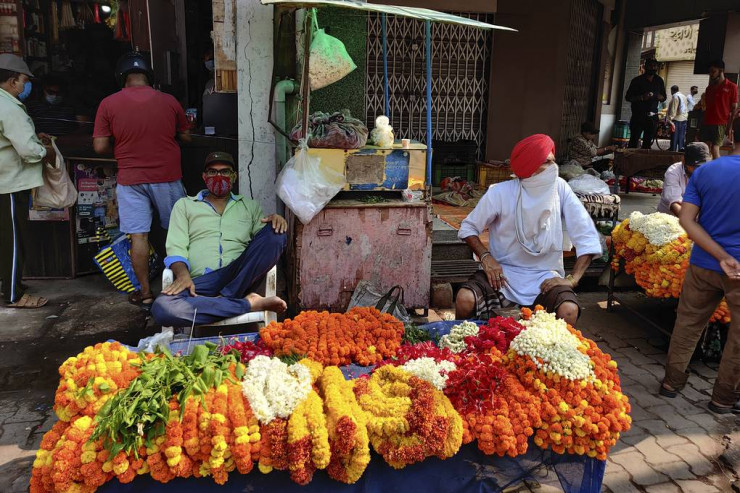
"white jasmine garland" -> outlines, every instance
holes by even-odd
[[[479,331],[478,325],[472,322],[466,321],[452,327],[449,334],[445,335],[440,339],[439,346],[441,348],[447,348],[456,353],[462,352],[467,348],[464,339],[465,337],[478,335]]]
[[[309,369],[301,364],[294,364],[289,366],[278,359],[260,355],[251,360],[246,369],[242,384],[242,391],[247,398],[255,415],[261,423],[266,424],[277,418],[288,418],[296,407],[307,397],[311,389],[311,377]]]
[[[413,375],[430,383],[439,390],[443,390],[446,386],[448,378],[448,373],[456,370],[456,365],[452,362],[445,360],[437,362],[432,358],[428,357],[422,357],[407,361],[401,368]]]
[[[672,215],[657,212],[645,215],[636,210],[629,216],[629,226],[631,230],[638,232],[645,236],[649,243],[656,246],[661,246],[670,243],[686,233],[679,223],[678,218]]]
[[[542,371],[555,373],[567,379],[572,380],[586,379],[594,377],[590,356],[579,351],[582,342],[574,335],[568,331],[566,322],[556,318],[554,314],[543,311],[536,311],[531,318],[520,322],[526,328],[512,340],[510,347],[520,355],[529,356]]]

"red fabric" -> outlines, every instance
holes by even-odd
[[[231,190],[232,186],[231,182],[231,178],[225,176],[218,175],[211,177],[207,177],[205,181],[207,189],[216,197],[223,197],[227,195]]]
[[[727,125],[730,117],[730,107],[738,102],[738,86],[726,78],[722,84],[709,84],[705,92],[706,104],[706,110],[704,116],[704,123],[708,125]]]
[[[177,180],[182,178],[180,148],[175,139],[176,133],[187,131],[188,124],[183,108],[175,98],[165,93],[157,91],[148,86],[126,88],[104,99],[99,106],[95,121],[94,137],[114,137],[114,155],[118,162],[118,183],[124,185],[133,185],[147,183],[163,183]]]
[[[518,142],[512,151],[510,160],[512,169],[516,176],[523,179],[531,176],[541,165],[545,163],[548,155],[555,152],[555,148],[554,141],[548,136],[544,134],[535,134],[524,139]]]

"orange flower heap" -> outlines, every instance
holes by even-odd
[[[390,315],[382,313],[373,308],[363,308],[357,307],[344,314],[311,311],[303,312],[293,319],[289,319],[282,323],[272,323],[260,331],[260,337],[276,356],[303,355],[326,366],[341,366],[355,362],[365,366],[377,364],[385,358],[394,356],[401,343],[404,327],[402,323]]]
[[[615,228],[612,234],[614,245],[614,256],[612,260],[612,269],[618,270],[620,259],[625,259],[625,271],[629,274],[634,274],[637,284],[643,288],[648,296],[662,298],[672,297],[676,298],[680,296],[685,272],[688,266],[692,243],[685,234],[663,245],[653,245],[644,234],[630,229],[630,219],[626,219]]]
[[[369,437],[374,449],[393,467],[399,469],[433,455],[442,459],[453,456],[459,449],[462,442],[462,420],[446,396],[427,381],[411,375],[399,367],[387,365],[375,371],[371,377],[364,377],[355,381],[354,391],[358,401],[366,415]]]
[[[129,383],[139,374],[138,367],[139,358],[137,354],[129,351],[118,342],[104,342],[88,347],[75,357],[68,358],[59,368],[60,382],[56,392],[54,410],[61,421],[69,421],[79,414],[93,418],[102,407],[118,390],[128,387]]]
[[[629,429],[631,424],[629,400],[621,391],[616,362],[607,354],[602,353],[595,343],[583,337],[581,333],[568,325],[566,329],[580,341],[578,350],[590,358],[593,376],[583,379],[568,379],[553,371],[545,371],[539,368],[545,361],[535,361],[527,355],[518,354],[514,349],[510,350],[504,360],[526,389],[540,400],[542,424],[535,433],[534,443],[543,448],[550,448],[559,455],[567,452],[605,460],[609,449],[615,444],[621,433]],[[533,317],[528,323],[537,322],[537,317]]]
[[[501,353],[494,347],[489,354],[471,354],[457,361],[457,368],[449,374],[448,386],[445,390],[455,408],[463,417],[463,443],[469,443],[476,439],[478,448],[486,454],[502,456],[507,455],[512,457],[526,453],[528,446],[528,439],[541,424],[539,402],[502,364]]]
[[[355,483],[362,475],[370,460],[369,441],[365,414],[358,404],[352,389],[352,383],[345,380],[339,368],[332,366],[324,369],[319,382],[325,408],[331,453],[330,463],[327,470],[329,476],[336,480],[349,484]]]

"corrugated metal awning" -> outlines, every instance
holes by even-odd
[[[494,29],[510,31],[517,31],[511,28],[482,22],[450,14],[428,9],[374,4],[351,0],[260,0],[263,5],[276,5],[300,8],[331,7],[343,8],[395,15],[433,22],[457,24],[483,29]]]

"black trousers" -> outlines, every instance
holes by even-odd
[[[3,299],[7,302],[12,303],[17,302],[23,294],[21,282],[23,271],[24,251],[22,237],[23,221],[27,219],[29,204],[29,191],[26,190],[7,194],[0,194],[0,280],[2,284]]]
[[[642,136],[642,143],[641,148],[646,149],[650,149],[657,130],[657,115],[650,116],[648,115],[633,115],[630,121],[630,140],[628,146],[630,148],[638,148],[638,141]]]

